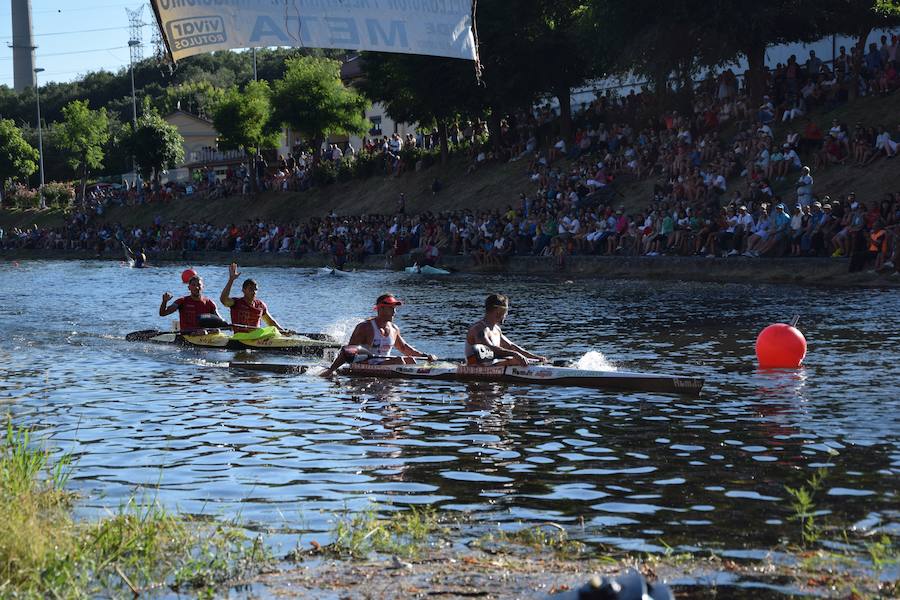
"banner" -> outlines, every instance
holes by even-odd
[[[472,27],[472,0],[150,0],[163,35],[174,61],[197,54],[227,49],[278,46],[351,49],[428,55],[475,60],[476,51]]]

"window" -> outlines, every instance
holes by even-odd
[[[381,136],[382,134],[381,123],[382,125],[382,118],[379,114],[379,116],[373,116],[369,117],[372,126],[369,131],[369,135],[374,136]]]

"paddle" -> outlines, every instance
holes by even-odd
[[[528,366],[532,366],[551,365],[557,367],[563,367],[568,366],[569,361],[562,359],[549,360],[547,363],[539,363],[535,361],[528,360]],[[464,358],[437,358],[435,362],[450,362],[465,363],[468,361]],[[479,365],[482,366],[491,366],[489,365]]]
[[[228,364],[229,368],[276,373],[279,374],[302,374],[307,372],[310,367],[309,365],[299,365],[272,363],[256,363],[233,361]]]
[[[198,324],[203,328],[229,329],[233,329],[234,325],[224,320],[217,315],[207,313],[203,314],[198,317]],[[300,332],[292,330],[285,330],[283,335],[294,336],[300,336],[308,338],[312,340],[333,342],[337,341],[334,337],[325,333],[317,332]],[[246,333],[252,333],[268,328],[262,327]],[[255,339],[252,337],[246,337],[243,339]]]
[[[153,330],[143,330],[132,332],[127,334],[125,339],[128,341],[148,341],[157,336],[170,334],[177,335],[200,335],[202,330],[193,329],[191,330],[173,330],[169,331]]]
[[[279,363],[255,363],[236,361],[231,361],[228,366],[231,368],[275,373],[280,374],[302,374],[307,372],[311,366],[307,365],[299,365]],[[456,358],[442,358],[434,362],[444,362],[465,363],[464,360]],[[552,362],[554,366],[565,366],[565,360],[556,360]]]

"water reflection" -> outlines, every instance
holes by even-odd
[[[390,273],[363,273],[351,278],[304,277],[295,269],[253,269],[253,277],[265,282],[267,304],[284,323],[297,329],[347,332],[347,324],[370,314],[372,290],[392,289],[406,300],[399,322],[411,344],[444,355],[459,355],[466,324],[478,318],[482,294],[499,289],[514,299],[507,333],[516,340],[572,361],[596,351],[619,368],[705,375],[709,390],[699,398],[471,383],[352,380],[325,381],[311,374],[289,376],[229,371],[228,360],[298,360],[125,343],[127,331],[165,325],[155,316],[160,290],[177,288],[179,269],[163,267],[139,273],[102,263],[48,263],[0,268],[18,302],[16,312],[0,312],[0,402],[17,423],[28,424],[55,447],[79,457],[73,487],[84,494],[85,514],[118,504],[142,488],[183,512],[228,518],[238,516],[257,528],[304,533],[304,541],[325,539],[336,511],[364,509],[376,501],[394,508],[426,504],[471,514],[474,528],[525,521],[569,523],[584,540],[653,552],[667,545],[741,553],[771,546],[785,535],[787,507],[783,485],[800,485],[817,468],[827,469],[827,492],[816,500],[842,522],[900,529],[896,507],[900,449],[896,391],[899,379],[897,295],[755,286],[582,281],[565,286],[537,279],[457,278],[426,282]],[[795,310],[811,348],[801,371],[756,371],[752,345],[760,328]],[[199,267],[212,291],[225,281],[223,267]],[[115,289],[128,303],[108,303],[107,289]],[[837,304],[852,308],[837,315],[828,307]]]

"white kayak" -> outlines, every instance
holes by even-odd
[[[410,267],[404,268],[405,272],[410,273],[428,275],[449,275],[450,271],[427,265],[423,266],[414,265]]]
[[[318,273],[321,275],[346,276],[350,275],[351,273],[350,271],[346,271],[339,269],[331,267],[323,267],[318,269]]]
[[[447,380],[452,381],[491,381],[513,383],[582,387],[600,389],[627,390],[672,393],[698,396],[704,383],[702,378],[663,374],[656,374],[622,371],[599,371],[544,365],[520,366],[473,366],[448,363],[436,363],[417,365],[378,365],[358,363],[341,370],[341,374],[358,377]]]
[[[541,365],[523,367],[481,366],[472,366],[446,362],[437,362],[414,365],[381,365],[358,363],[342,368],[338,373],[345,376],[381,379],[404,379],[473,382],[498,382],[503,383],[549,385],[598,389],[651,392],[698,396],[704,384],[704,378],[675,375],[619,371],[601,371]],[[264,363],[231,362],[230,367],[239,369],[289,374],[307,371],[305,366]]]

